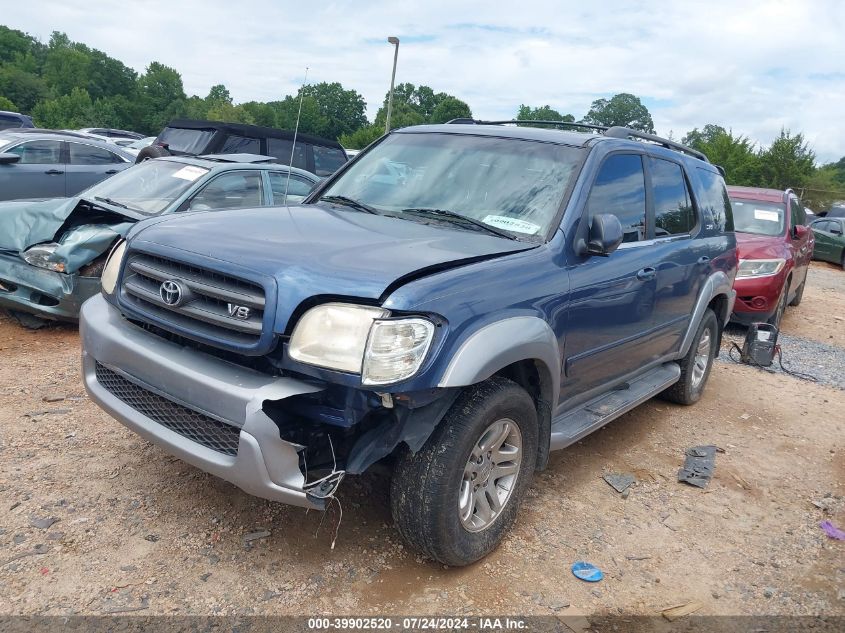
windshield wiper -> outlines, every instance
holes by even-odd
[[[345,196],[331,195],[321,197],[320,200],[345,206],[361,211],[377,215],[381,215],[381,212],[372,207],[361,202]]]
[[[142,210],[138,208],[127,205],[124,203],[119,202],[111,198],[108,198],[96,196],[95,195],[94,200],[102,202],[129,210],[137,212],[142,212]]]
[[[467,227],[472,227],[477,230],[482,230],[490,234],[512,240],[519,240],[516,237],[504,231],[495,228],[485,223],[475,219],[449,210],[433,208],[407,208],[402,210],[403,213],[432,217],[442,220],[450,221],[456,224],[461,224]]]

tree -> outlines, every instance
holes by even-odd
[[[94,110],[92,101],[87,91],[83,88],[76,87],[71,90],[70,94],[64,95],[40,102],[32,111],[33,118],[39,127],[50,128],[78,128],[90,125],[94,118]]]
[[[384,134],[384,125],[373,124],[361,128],[350,134],[343,134],[338,140],[344,148],[351,149],[363,149],[379,138]]]
[[[139,77],[137,85],[138,101],[143,113],[136,125],[139,130],[152,134],[157,134],[171,119],[183,114],[186,108],[186,98],[180,74],[175,70],[157,62],[152,62],[147,68],[145,74]]]
[[[803,134],[799,133],[792,135],[789,130],[782,129],[779,136],[768,149],[760,153],[761,186],[778,189],[795,188],[804,186],[812,175],[814,171],[815,154],[804,141]]]
[[[570,114],[563,115],[549,105],[533,108],[524,104],[520,104],[516,119],[519,120],[535,120],[550,121],[575,122],[574,116]],[[533,127],[548,127],[543,125]],[[525,125],[531,126],[529,123]]]
[[[700,132],[696,127],[683,138],[682,143],[705,154],[711,162],[724,168],[726,173],[726,181],[730,184],[749,186],[757,186],[760,180],[760,159],[753,143],[746,137],[733,135],[732,131],[727,131],[723,127],[708,123]]]
[[[363,96],[354,90],[346,90],[339,82],[321,83],[307,85],[301,88],[297,97],[302,94],[307,98],[313,99],[321,120],[321,128],[318,135],[330,139],[336,139],[342,134],[351,132],[368,123],[365,114],[366,105]]]
[[[451,96],[448,96],[442,100],[435,106],[429,119],[429,123],[445,123],[451,120],[459,118],[472,118],[472,112],[468,104],[461,100]]]
[[[13,66],[8,67],[0,67],[0,92],[19,106],[21,112],[27,113],[32,111],[36,104],[47,97],[49,92],[46,82],[40,77]]]
[[[91,59],[85,52],[75,48],[65,34],[53,31],[50,42],[43,70],[43,77],[56,96],[68,94],[75,88],[87,89],[89,83]]]
[[[828,210],[836,201],[845,200],[845,186],[838,180],[836,170],[829,165],[827,165],[814,171],[809,177],[800,191],[803,204],[815,211]]]
[[[620,93],[609,99],[599,99],[594,101],[584,120],[586,123],[609,126],[623,126],[649,133],[654,134],[655,132],[652,118],[646,106],[642,104],[639,98],[629,93]]]
[[[0,94],[0,110],[11,111],[17,111],[17,108],[13,102]]]

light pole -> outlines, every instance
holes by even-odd
[[[386,40],[395,46],[393,66],[388,102],[387,112],[385,126],[385,135],[390,131],[390,124],[392,109],[392,102],[393,98],[396,69],[398,56],[399,38],[391,36]]]

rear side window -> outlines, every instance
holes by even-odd
[[[7,152],[17,154],[21,156],[19,164],[58,164],[62,162],[61,155],[61,141],[39,140],[24,143],[13,148],[6,150]]]
[[[622,225],[623,233],[623,242],[636,242],[644,239],[646,215],[645,200],[645,184],[641,156],[634,154],[618,154],[610,157],[603,163],[592,189],[588,201],[588,213],[590,217],[603,213],[610,213],[616,215]]]
[[[118,163],[124,162],[120,157],[113,153],[101,148],[79,143],[69,142],[69,148],[70,164],[81,165],[96,165]]]
[[[282,139],[268,138],[268,154],[276,159],[280,164],[291,165],[291,152],[293,145],[292,141]],[[305,150],[305,145],[299,141],[296,146],[293,162],[293,166],[302,169],[307,169]]]
[[[167,145],[170,150],[180,153],[195,154],[203,153],[215,134],[215,130],[186,129],[180,128],[165,128],[161,133],[157,139],[159,143]]]
[[[8,115],[4,115],[0,114],[0,130],[5,129],[15,128],[19,128],[23,126],[23,121],[18,117]]]
[[[696,171],[703,188],[697,202],[701,212],[709,215],[720,231],[734,231],[734,225],[731,204],[724,180],[718,173],[698,167]]]
[[[326,176],[333,173],[348,161],[346,155],[341,149],[325,147],[315,145],[313,149],[314,153],[315,171],[316,175],[321,176]]]
[[[260,143],[259,139],[233,135],[229,135],[219,153],[227,154],[230,153],[239,153],[260,154]]]
[[[305,179],[297,175],[291,174],[288,185],[288,174],[276,172],[269,172],[269,176],[275,204],[281,204],[284,199],[286,188],[287,188],[289,202],[292,197],[296,197],[296,202],[300,201],[309,194],[314,185]]]
[[[661,159],[649,158],[650,172],[654,200],[655,220],[655,238],[673,235],[690,233],[696,224],[695,216],[687,186],[682,169],[678,164]]]

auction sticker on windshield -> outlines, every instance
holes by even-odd
[[[210,171],[207,169],[191,165],[187,165],[173,174],[173,177],[178,178],[192,182]]]
[[[488,215],[481,221],[491,226],[514,232],[529,234],[535,234],[539,232],[541,227],[533,223],[516,218],[493,215]]]
[[[754,209],[754,215],[755,219],[760,220],[775,222],[779,222],[780,220],[779,212],[760,209]]]

